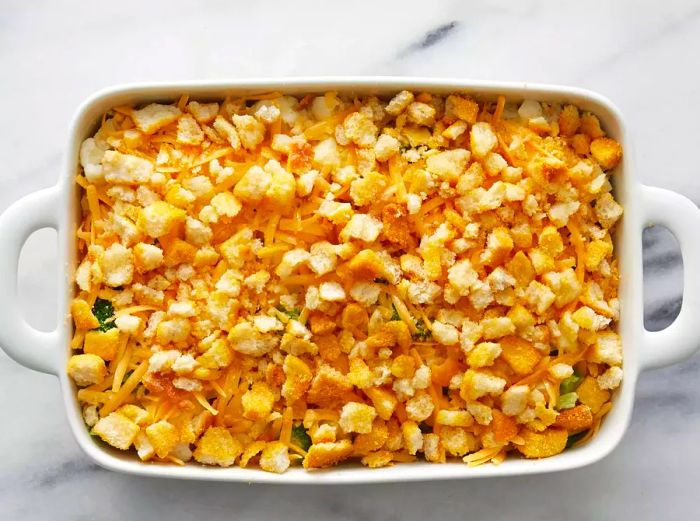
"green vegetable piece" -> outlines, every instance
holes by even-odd
[[[281,305],[277,307],[278,310],[290,317],[290,319],[297,319],[299,318],[301,313],[301,309],[297,307],[293,308],[294,309],[288,310]]]
[[[417,332],[413,336],[414,340],[425,341],[432,338],[432,332],[427,329],[423,320],[418,320],[416,323]]]
[[[392,314],[390,320],[391,321],[400,321],[401,319],[397,310],[395,306],[392,303]]]
[[[95,316],[98,320],[100,324],[96,329],[100,331],[105,332],[116,327],[114,320],[114,309],[111,301],[99,298],[97,298],[93,306],[92,311]]]
[[[292,426],[291,441],[292,443],[307,452],[312,443],[311,439],[307,433],[307,431],[302,424]]]
[[[573,434],[568,437],[566,445],[566,449],[568,449],[572,447],[573,446],[586,435],[588,431],[587,430],[579,433]]]
[[[561,381],[560,386],[560,395],[568,394],[574,392],[583,381],[583,376],[575,372],[573,375]]]
[[[557,409],[560,410],[570,409],[574,407],[578,399],[578,396],[576,392],[571,392],[559,396],[557,404]]]

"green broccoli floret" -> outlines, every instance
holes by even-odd
[[[432,331],[428,330],[423,320],[421,319],[416,322],[417,332],[413,334],[414,340],[425,341],[432,338]]]
[[[570,435],[567,440],[566,447],[566,449],[570,448],[574,445],[586,435],[588,431],[587,430],[582,432]]]
[[[93,306],[92,311],[94,315],[98,320],[100,324],[96,329],[100,331],[105,332],[116,327],[114,320],[114,309],[112,303],[108,300],[97,298]]]
[[[571,393],[575,391],[583,380],[583,376],[576,372],[575,371],[573,375],[561,381],[560,386],[560,395],[563,395]]]
[[[559,410],[571,409],[571,408],[575,407],[576,403],[578,399],[578,396],[576,392],[569,392],[571,393],[561,394],[559,397],[556,408]]]
[[[297,307],[294,308],[290,310],[288,310],[284,307],[280,305],[280,306],[277,307],[278,310],[287,315],[291,319],[295,319],[295,320],[299,318],[301,313],[301,309]]]
[[[292,443],[307,452],[312,443],[307,431],[302,424],[292,426],[291,441]]]

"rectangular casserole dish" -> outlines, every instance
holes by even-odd
[[[185,479],[310,484],[355,483],[447,479],[543,473],[577,468],[604,458],[620,441],[630,421],[637,375],[643,370],[670,364],[687,357],[700,347],[700,338],[693,330],[692,319],[700,310],[700,273],[689,269],[685,272],[683,305],[676,321],[668,329],[658,332],[645,331],[643,321],[641,233],[644,227],[654,224],[666,225],[677,237],[688,267],[700,262],[700,245],[696,231],[700,226],[700,210],[688,199],[670,191],[644,186],[635,180],[633,172],[634,156],[620,113],[608,100],[594,93],[575,88],[513,83],[485,82],[453,79],[361,78],[301,78],[289,80],[250,80],[132,85],[111,88],[93,95],[78,109],[70,128],[60,180],[56,186],[33,193],[15,203],[0,216],[0,239],[4,246],[0,254],[0,307],[5,311],[0,316],[0,344],[13,359],[30,368],[58,376],[71,429],[81,448],[97,463],[106,468],[131,474]],[[614,399],[614,405],[596,436],[586,444],[545,460],[508,459],[501,465],[485,465],[473,468],[460,463],[436,465],[409,463],[377,469],[369,469],[356,465],[342,465],[332,469],[310,472],[296,467],[280,475],[252,469],[143,464],[132,454],[114,450],[92,438],[85,427],[75,394],[74,385],[65,372],[72,329],[68,308],[74,287],[72,276],[75,266],[75,236],[79,197],[74,178],[78,168],[78,153],[81,142],[94,132],[104,112],[118,105],[171,102],[185,92],[193,99],[203,100],[271,91],[299,95],[329,91],[388,96],[403,89],[444,94],[460,91],[481,99],[494,100],[499,94],[514,102],[529,98],[544,101],[572,103],[597,115],[608,134],[622,144],[625,155],[614,176],[615,196],[626,210],[615,236],[621,276],[620,289],[621,315],[619,326],[624,352],[624,380]],[[48,333],[36,331],[26,323],[17,306],[16,271],[19,253],[26,238],[34,231],[46,226],[58,231],[59,293],[57,330]]]

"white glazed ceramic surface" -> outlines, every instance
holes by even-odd
[[[62,177],[56,186],[30,194],[13,204],[0,217],[0,310],[0,346],[17,362],[35,370],[57,375],[60,381],[66,410],[74,436],[83,450],[101,466],[126,473],[184,479],[309,484],[354,483],[465,478],[540,473],[572,469],[592,463],[606,456],[620,441],[630,420],[637,377],[640,371],[681,361],[700,348],[700,338],[695,331],[693,318],[700,315],[700,270],[685,270],[683,303],[679,316],[671,326],[659,332],[645,331],[643,323],[641,231],[648,225],[657,224],[668,227],[678,239],[686,266],[700,266],[700,210],[688,199],[674,192],[642,185],[634,180],[634,151],[627,138],[621,114],[608,100],[594,93],[574,88],[518,83],[483,82],[455,79],[413,79],[381,77],[355,78],[299,78],[291,80],[256,80],[217,82],[190,82],[123,86],[101,91],[90,98],[79,108],[70,129]],[[607,133],[622,143],[625,155],[614,176],[615,195],[626,210],[615,237],[621,277],[620,287],[621,315],[619,326],[624,352],[624,380],[614,399],[614,406],[605,419],[599,433],[587,444],[543,460],[508,459],[500,466],[488,465],[471,468],[460,462],[446,464],[408,463],[377,469],[345,464],[328,470],[309,471],[294,467],[280,476],[254,469],[204,467],[194,464],[180,466],[142,463],[131,453],[119,452],[92,438],[85,427],[75,395],[75,387],[65,373],[72,328],[68,313],[68,303],[72,297],[75,260],[74,234],[78,215],[78,190],[73,180],[78,168],[78,153],[81,142],[95,131],[104,111],[118,105],[159,101],[172,102],[185,92],[195,99],[219,99],[229,94],[237,95],[273,91],[300,95],[334,90],[362,94],[389,95],[404,88],[439,93],[466,92],[482,99],[494,99],[501,93],[511,102],[528,98],[547,101],[571,102],[598,115]],[[47,226],[58,231],[59,293],[64,297],[57,302],[58,328],[45,334],[30,327],[21,315],[17,300],[17,263],[21,247],[32,232]]]

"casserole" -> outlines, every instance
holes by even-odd
[[[597,115],[610,135],[622,143],[627,155],[616,176],[616,194],[626,212],[616,237],[622,278],[620,287],[621,313],[620,328],[625,356],[625,379],[616,399],[616,405],[592,442],[550,459],[541,461],[510,460],[497,467],[466,468],[458,464],[434,465],[418,469],[417,464],[408,464],[366,472],[352,466],[306,474],[296,469],[279,477],[248,469],[174,468],[154,465],[146,466],[97,444],[86,434],[71,384],[64,372],[70,331],[69,322],[64,318],[56,332],[42,333],[33,330],[9,309],[15,292],[2,292],[8,314],[2,318],[0,339],[11,356],[29,367],[59,375],[72,427],[81,447],[102,466],[133,473],[183,478],[278,482],[313,483],[383,481],[505,475],[562,470],[590,463],[604,456],[619,442],[629,420],[636,377],[640,369],[669,363],[690,353],[698,346],[690,333],[689,316],[697,305],[686,290],[686,298],[678,320],[668,329],[659,333],[650,333],[643,330],[641,299],[635,299],[634,288],[641,286],[641,228],[655,221],[668,226],[677,234],[681,247],[691,260],[700,250],[690,242],[693,224],[699,222],[700,213],[690,201],[669,192],[640,186],[630,177],[630,151],[619,114],[610,103],[593,94],[566,88],[451,81],[382,79],[332,80],[295,80],[291,82],[246,82],[211,84],[178,84],[119,88],[96,95],[79,110],[73,124],[63,179],[59,186],[31,195],[12,206],[0,219],[0,234],[9,238],[7,250],[1,260],[6,284],[15,271],[18,252],[27,235],[40,227],[51,226],[58,230],[61,245],[59,257],[65,268],[60,287],[65,288],[66,300],[59,303],[59,317],[67,317],[67,303],[71,296],[72,280],[65,274],[72,273],[75,264],[73,240],[78,215],[76,190],[73,181],[80,142],[91,134],[99,117],[109,108],[122,104],[172,100],[184,92],[199,99],[274,90],[295,95],[334,90],[364,94],[387,95],[405,88],[440,93],[461,90],[484,99],[493,99],[501,93],[511,102],[529,98],[544,101],[570,102]],[[686,274],[686,289],[698,283],[691,274]]]

